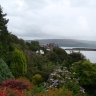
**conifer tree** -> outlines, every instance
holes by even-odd
[[[0,84],[5,80],[10,79],[14,79],[14,77],[11,72],[10,69],[9,69],[7,64],[1,59],[0,60]]]
[[[11,71],[14,76],[17,77],[23,76],[26,75],[27,71],[27,63],[26,58],[22,51],[21,51],[17,49],[15,49],[12,54],[12,60],[10,66]]]
[[[11,44],[12,42],[10,34],[7,29],[7,24],[9,20],[4,17],[8,14],[3,14],[3,11],[1,5],[0,6],[0,58],[3,58],[5,62],[6,60],[7,62],[8,56],[10,52],[9,52],[11,48]]]

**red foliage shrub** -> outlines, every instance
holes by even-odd
[[[2,82],[2,86],[7,87],[13,88],[19,90],[24,90],[24,89],[28,90],[29,89],[29,85],[27,83],[16,80],[7,80]]]
[[[0,92],[0,96],[7,96],[2,92]]]
[[[30,80],[25,77],[20,77],[15,80],[22,82],[27,82],[27,84],[31,87],[29,88],[34,90],[35,86],[31,81],[30,83]]]
[[[26,96],[23,92],[23,91],[11,88],[7,87],[1,87],[0,85],[0,96]]]

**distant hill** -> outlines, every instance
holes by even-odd
[[[42,39],[40,40],[26,40],[26,42],[37,41],[38,41],[40,45],[45,45],[49,43],[53,43],[57,44],[61,47],[87,47],[96,48],[96,41],[89,41],[81,40],[67,39]]]

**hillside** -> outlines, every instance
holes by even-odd
[[[81,40],[67,39],[42,39],[40,40],[25,40],[28,42],[34,41],[38,41],[40,45],[45,45],[49,43],[53,43],[57,44],[61,47],[89,47],[96,48],[96,42],[95,44],[96,41],[87,41]]]

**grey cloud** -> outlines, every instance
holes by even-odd
[[[27,0],[29,1],[25,0],[24,2],[25,2],[27,7],[29,8],[27,9],[35,10],[39,10],[45,8],[48,4],[47,0]]]
[[[96,9],[96,0],[70,0],[72,8],[73,7],[92,7],[90,8],[95,7]]]
[[[84,39],[88,39],[92,40],[94,38],[96,41],[95,36],[96,38],[96,27],[95,29],[96,21],[96,11],[95,13],[96,7],[95,8],[96,2],[96,0],[7,0],[9,1],[4,0],[0,0],[0,2],[4,10],[5,11],[3,12],[8,14],[7,18],[9,19],[8,28],[8,30],[19,37],[24,39],[27,38],[60,38],[64,39],[62,38]]]

